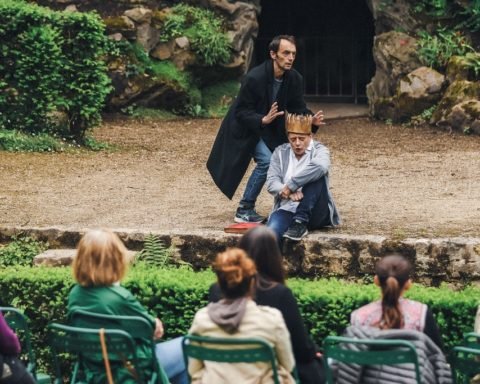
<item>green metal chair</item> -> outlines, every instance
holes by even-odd
[[[154,330],[151,325],[145,318],[138,316],[123,316],[100,314],[82,310],[76,310],[70,315],[69,324],[73,326],[94,329],[101,329],[99,328],[122,330],[127,332],[133,338],[138,348],[143,352],[138,357],[141,365],[145,370],[151,374],[149,382],[160,384],[169,384],[168,377],[158,361],[155,352]]]
[[[69,383],[74,384],[83,384],[90,382],[103,383],[107,382],[100,335],[101,330],[66,326],[61,324],[51,323],[48,327],[48,343],[52,350],[56,377],[54,384],[62,384],[64,376],[59,357],[66,353],[75,355],[77,359]],[[107,349],[107,356],[115,382],[142,383],[152,383],[144,375],[144,371],[140,368],[136,350],[135,340],[126,332],[121,330],[104,330],[105,342]],[[118,369],[127,367],[132,374],[129,380],[119,380]]]
[[[330,360],[351,364],[366,365],[393,365],[410,363],[414,365],[416,380],[417,383],[421,383],[421,378],[417,353],[414,345],[409,341],[392,339],[386,340],[379,340],[357,339],[335,336],[328,336],[324,341],[324,362],[328,384],[333,384],[334,382]],[[355,350],[349,349],[346,344],[352,344],[365,347]]]
[[[3,315],[7,323],[10,327],[18,336],[21,342],[22,350],[26,353],[28,361],[27,364],[27,369],[34,378],[39,384],[51,384],[51,379],[49,375],[45,373],[37,371],[36,357],[31,344],[31,335],[27,317],[18,309],[11,307],[0,307],[0,311]]]
[[[472,378],[480,373],[480,334],[471,332],[464,335],[463,345],[454,347],[450,354],[450,361],[452,369],[452,375],[456,383],[469,383]]]
[[[277,367],[275,350],[265,340],[257,338],[247,338],[241,339],[206,337],[191,335],[186,335],[182,341],[182,348],[186,366],[188,367],[188,358],[191,358],[204,361],[210,361],[226,363],[246,363],[263,362],[270,363],[273,373],[273,379],[275,384],[280,384]],[[293,375],[298,384],[299,382],[295,369]],[[191,381],[190,375],[189,380]]]
[[[464,334],[463,343],[461,346],[476,349],[480,349],[480,333],[471,332],[469,333]]]

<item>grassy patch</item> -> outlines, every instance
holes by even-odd
[[[238,93],[240,86],[238,81],[231,80],[206,87],[202,89],[202,106],[209,117],[223,117],[226,113],[231,104]]]
[[[73,140],[69,140],[65,138],[60,138],[51,134],[43,133],[38,134],[32,133],[31,134],[18,131],[19,130],[10,130],[0,129],[0,150],[11,152],[61,152],[76,148],[83,147],[89,150],[98,151],[100,150],[113,149],[111,145],[106,143],[100,142],[90,136],[85,137],[81,145]]]

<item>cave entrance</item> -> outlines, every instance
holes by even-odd
[[[374,33],[374,23],[372,15],[365,1],[355,0],[262,0],[259,21],[259,30],[252,59],[252,65],[256,65],[264,61],[268,53],[268,44],[275,35],[282,34],[294,35],[297,40],[297,57],[294,66],[304,77],[306,99],[311,101],[353,103],[367,103],[366,86],[374,75],[375,67],[372,55],[372,49]]]

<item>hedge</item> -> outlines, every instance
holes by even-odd
[[[154,315],[160,317],[164,323],[166,331],[166,339],[187,333],[196,311],[207,303],[208,286],[216,279],[211,271],[196,272],[186,269],[155,269],[139,266],[130,270],[124,284]],[[0,270],[0,305],[12,305],[22,309],[31,320],[31,327],[34,335],[33,340],[41,365],[47,365],[50,360],[44,338],[46,326],[49,322],[64,322],[65,318],[68,293],[74,283],[70,268],[8,267]],[[333,279],[312,281],[292,278],[288,283],[297,297],[304,320],[315,340],[320,346],[324,336],[340,334],[347,325],[352,310],[379,297],[378,288],[373,285],[360,285]],[[479,302],[480,292],[478,288],[468,287],[460,291],[454,291],[447,287],[431,288],[414,285],[412,289],[407,293],[407,297],[426,303],[432,310],[439,325],[447,349],[460,342],[463,334],[472,331],[476,308]]]
[[[106,66],[103,60],[108,47],[108,40],[105,34],[105,27],[100,17],[94,13],[70,12],[58,12],[19,0],[0,0],[0,76],[0,128],[21,130],[34,133],[47,132],[82,138],[86,130],[100,121],[100,112],[111,89]],[[62,126],[60,117],[64,112],[67,121]]]

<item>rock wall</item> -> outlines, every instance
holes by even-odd
[[[376,72],[367,89],[371,117],[398,122],[406,122],[428,109],[436,107],[429,123],[442,127],[480,134],[480,114],[478,91],[480,87],[480,73],[473,73],[464,58],[452,57],[444,73],[440,73],[430,68],[423,67],[418,56],[417,33],[420,29],[432,31],[440,20],[444,24],[453,23],[447,17],[437,18],[413,11],[418,4],[417,0],[358,0],[366,2],[373,15],[375,26],[373,54],[376,65]],[[171,6],[178,1],[144,0],[118,0],[114,2],[106,2],[99,0],[36,0],[40,4],[62,10],[80,11],[97,10],[105,20],[111,38],[117,40],[125,39],[139,43],[154,60],[170,60],[181,70],[196,72],[197,77],[212,79],[208,76],[238,79],[249,67],[258,30],[258,17],[261,11],[261,0],[190,0],[184,2],[210,9],[224,17],[232,49],[231,61],[217,68],[202,68],[191,49],[187,37],[182,37],[166,42],[160,42],[159,25]],[[174,109],[188,102],[186,92],[164,82],[160,82],[146,76],[126,76],[128,64],[112,61],[109,67],[115,90],[110,101],[111,108],[126,107],[134,102],[139,105]],[[480,50],[480,33],[470,35],[474,49]],[[462,0],[451,0],[457,7],[464,7],[469,3]],[[475,57],[480,63],[480,52]]]
[[[231,57],[229,62],[216,68],[204,68],[195,55],[186,36],[179,37],[166,42],[161,41],[160,29],[166,14],[177,1],[131,0],[119,0],[112,2],[106,2],[99,0],[37,0],[38,4],[58,10],[79,11],[96,11],[101,15],[107,27],[107,32],[110,38],[117,41],[125,40],[140,44],[149,56],[155,60],[169,60],[181,71],[194,72],[201,78],[203,73],[210,71],[209,79],[215,81],[221,79],[238,79],[248,69],[253,52],[254,40],[258,31],[257,17],[260,10],[259,0],[253,2],[218,0],[184,1],[192,5],[204,7],[213,11],[224,18],[228,37],[231,43]],[[149,107],[161,107],[167,109],[180,110],[190,102],[188,91],[167,81],[144,74],[131,74],[128,69],[135,64],[127,57],[111,59],[108,64],[110,76],[115,89],[108,102],[108,108],[115,110],[126,107],[132,104]]]
[[[378,259],[392,251],[399,252],[412,261],[415,267],[415,280],[435,286],[443,282],[458,284],[473,283],[480,284],[480,238],[452,238],[395,240],[379,236],[363,236],[315,233],[298,243],[287,244],[284,250],[285,262],[289,276],[312,277],[336,277],[353,280],[373,276],[375,263]],[[216,231],[198,231],[190,233],[164,232],[154,232],[164,243],[167,247],[174,246],[176,257],[191,264],[195,268],[209,268],[217,253],[235,245],[240,235],[231,235]],[[35,259],[36,264],[57,265],[70,265],[74,254],[73,250],[85,231],[62,228],[0,228],[0,243],[9,241],[19,233],[40,241],[48,242],[51,249]],[[145,238],[148,234],[132,230],[114,230],[130,250],[135,251],[142,249]],[[62,248],[67,250],[59,252]]]
[[[422,67],[417,51],[417,33],[419,29],[432,31],[439,20],[434,17],[428,17],[424,14],[412,12],[416,2],[412,0],[396,0],[387,2],[383,0],[366,0],[374,18],[376,35],[374,39],[373,54],[376,65],[376,73],[367,88],[370,114],[375,118],[397,122],[407,122],[429,109],[435,109],[428,123],[448,129],[480,134],[480,114],[478,90],[480,86],[480,73],[473,73],[464,57],[451,57],[443,74],[430,68]],[[480,34],[465,33],[470,37],[474,49],[480,51]],[[455,23],[447,17],[440,21],[446,25]],[[459,0],[453,2],[462,8],[466,3]],[[480,53],[472,54],[480,63]]]

